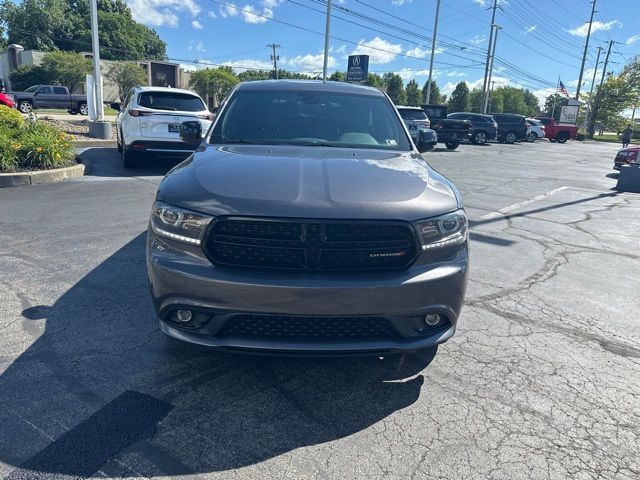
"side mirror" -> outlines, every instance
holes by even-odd
[[[180,129],[180,139],[185,142],[198,145],[202,140],[202,127],[200,121],[186,121],[181,124]]]
[[[432,130],[428,130],[418,129],[418,138],[417,147],[419,152],[422,153],[434,149],[437,142],[437,136]]]
[[[121,106],[119,102],[113,102],[108,105],[113,109],[119,112],[121,111]]]

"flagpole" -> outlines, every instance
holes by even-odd
[[[558,79],[557,86],[554,94],[554,98],[551,116],[551,118],[555,119],[554,118],[555,110],[557,98],[558,91],[560,83],[560,76],[559,74]]]

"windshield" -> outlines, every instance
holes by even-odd
[[[25,92],[30,93],[35,93],[40,87],[40,85],[35,85],[26,89]]]
[[[178,92],[154,91],[140,93],[138,100],[138,106],[159,110],[192,112],[198,112],[207,110],[202,100],[196,96]]]
[[[411,145],[389,99],[381,96],[345,94],[330,92],[255,91],[238,91],[231,98],[216,123],[209,143],[234,143],[308,145],[353,148],[368,148],[410,151]]]
[[[398,109],[400,114],[403,119],[408,121],[413,120],[427,120],[427,116],[425,112],[421,110],[415,109]]]

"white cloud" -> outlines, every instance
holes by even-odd
[[[384,64],[392,62],[398,54],[402,52],[402,44],[393,44],[377,36],[370,41],[361,40],[358,45],[352,53],[352,55],[366,54],[370,56],[370,64]]]
[[[202,41],[201,40],[196,42],[193,40],[191,40],[188,45],[187,49],[191,51],[192,50],[194,50],[200,52],[206,52],[206,50]]]
[[[344,55],[346,51],[346,45],[344,44],[339,47],[330,47],[330,53],[334,53],[333,52]]]
[[[251,69],[273,70],[273,64],[268,61],[252,59],[242,59],[240,60],[228,61],[222,62],[222,65],[229,66],[233,68],[236,73],[238,73]]]
[[[404,4],[409,4],[413,2],[413,0],[392,0],[392,5],[396,6],[401,6]]]
[[[525,30],[525,34],[531,33],[537,29],[537,25],[532,25]]]
[[[615,26],[622,26],[622,23],[617,20],[613,20],[606,23],[598,21],[594,21],[592,24],[591,32],[594,33],[601,30],[605,31],[609,30]],[[579,26],[566,31],[572,35],[580,37],[586,37],[588,33],[589,24],[590,23],[586,22]]]
[[[214,11],[210,11],[209,10],[208,15],[211,18],[215,18],[213,19],[217,18],[217,16],[215,12]]]
[[[220,15],[224,18],[237,16],[240,12],[239,7],[236,7],[234,3],[229,3],[229,4],[221,6],[219,10]]]
[[[475,46],[477,46],[485,42],[486,38],[486,36],[482,35],[476,35],[468,41],[470,43]]]
[[[178,26],[179,20],[178,13],[184,12],[194,17],[198,15],[201,10],[195,0],[127,0],[127,3],[131,10],[134,20],[147,25],[156,27],[159,26],[167,26],[174,27]]]
[[[428,69],[417,70],[406,68],[402,68],[401,70],[394,72],[402,78],[405,82],[416,78],[417,77],[428,77],[429,73]],[[434,77],[435,75],[435,69],[434,71]]]
[[[635,35],[630,37],[625,41],[625,45],[631,45],[635,43],[639,40],[640,40],[640,35]]]
[[[323,68],[324,57],[324,53],[312,54],[309,53],[297,56],[287,60],[285,64],[305,70],[318,70]],[[333,68],[337,66],[337,61],[333,56],[329,55],[328,60],[328,68]]]
[[[239,6],[233,3],[221,6],[219,10],[220,15],[224,18],[240,16],[244,22],[251,24],[261,24],[266,22],[274,16],[274,9],[282,3],[282,0],[262,0],[258,5],[250,4],[246,4],[243,6]]]
[[[273,14],[272,10],[261,12],[257,9],[251,5],[247,4],[240,13],[242,14],[243,19],[246,23],[255,24],[265,23],[268,19],[267,17],[271,18]],[[270,12],[270,15],[266,14]]]
[[[464,72],[455,70],[454,71],[448,72],[445,75],[445,76],[450,77],[464,77],[468,75]]]
[[[431,54],[431,50],[429,49],[422,49],[419,47],[415,47],[415,48],[407,50],[405,54],[413,57],[424,58],[425,58]],[[436,48],[435,53],[438,54],[443,53],[444,49],[440,48]]]
[[[488,0],[473,0],[473,3],[475,3],[483,7],[488,5]]]
[[[195,29],[200,30],[204,28],[202,24],[197,20],[195,20],[191,22],[192,27]]]

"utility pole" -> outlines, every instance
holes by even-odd
[[[430,103],[430,99],[432,87],[432,80],[433,66],[435,53],[437,32],[439,15],[440,7],[441,0],[437,0],[436,9],[434,28],[432,42],[431,54],[429,72],[427,89],[425,101],[426,105]]]
[[[491,86],[489,96],[489,106],[487,111],[489,111],[490,112],[492,108],[492,96],[493,94],[495,81],[491,81]]]
[[[560,75],[559,75],[556,89],[554,93],[554,98],[551,115],[551,118],[556,119],[554,118],[556,105],[557,100],[559,87],[560,83]]]
[[[596,75],[599,64],[599,60],[601,52],[604,49],[601,47],[597,47],[598,52],[597,53],[597,57],[590,89],[588,105],[587,106],[587,111],[585,116],[584,129],[586,130],[588,126],[589,118],[591,111],[591,107],[593,103],[593,92],[595,83]]]
[[[329,52],[330,23],[331,16],[332,0],[327,0],[326,26],[325,31],[324,57],[323,66],[323,83],[325,83],[327,79],[328,58]]]
[[[490,65],[488,75],[488,82],[487,87],[491,81],[492,74],[495,54],[497,43],[497,38],[499,30],[503,28],[498,25],[494,25],[495,29],[493,45],[493,52],[492,50]],[[489,94],[487,90],[487,93],[484,98],[483,109],[483,113],[487,114],[487,106],[489,98]]]
[[[98,27],[97,0],[90,0],[90,5],[92,44],[93,60],[94,91],[96,114],[96,122],[104,122],[104,117],[102,84],[100,70],[100,61],[99,44]]]
[[[274,78],[278,80],[278,71],[277,62],[279,59],[279,55],[276,54],[276,49],[281,47],[279,46],[281,45],[274,43],[270,44],[268,44],[265,46],[272,48],[272,52],[273,52],[270,58],[273,62],[274,68]]]
[[[584,50],[583,54],[577,88],[576,91],[575,99],[579,101],[579,95],[581,87],[584,70],[585,63],[588,49],[593,20],[596,4],[596,0],[592,0],[592,8],[589,23],[588,32],[586,38]]]
[[[494,0],[492,11],[492,17],[490,27],[490,31],[489,44],[487,49],[487,53],[484,76],[482,94],[483,102],[487,95],[487,91],[489,86],[488,78],[489,64],[492,50],[493,30],[494,29],[496,12],[498,5],[498,0]]]
[[[602,89],[606,74],[609,59],[611,51],[614,41],[610,40],[608,48],[607,53],[604,64],[600,83],[596,92],[596,96],[593,108],[590,117],[587,132],[591,137],[593,136],[595,123],[595,119],[599,110],[602,97]]]

